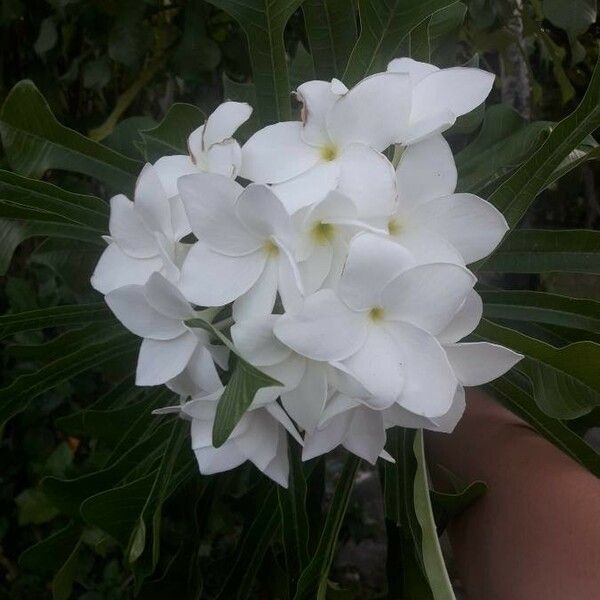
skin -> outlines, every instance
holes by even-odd
[[[488,484],[488,492],[449,525],[449,534],[458,570],[469,600],[597,600],[600,596],[600,480],[540,436],[526,424],[478,390],[470,390],[467,396],[467,411],[451,435],[428,433],[426,441],[431,474],[437,489],[447,489],[447,482],[435,465],[441,464],[466,482],[480,479]]]

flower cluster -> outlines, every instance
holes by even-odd
[[[451,149],[441,133],[485,100],[493,84],[493,75],[472,67],[443,69],[404,58],[392,61],[386,72],[367,77],[349,90],[339,81],[308,81],[295,92],[302,107],[301,120],[272,124],[255,133],[242,148],[232,136],[251,114],[249,105],[225,101],[189,139],[189,156],[165,156],[140,172],[133,202],[121,194],[112,198],[109,243],[91,279],[119,320],[142,340],[137,367],[138,386],[165,384],[181,396],[181,406],[163,409],[191,420],[192,446],[203,474],[228,470],[248,460],[281,485],[287,485],[287,432],[302,444],[305,461],[340,446],[374,464],[378,457],[390,460],[384,449],[387,429],[396,425],[450,432],[460,418],[465,404],[464,386],[480,385],[503,374],[522,357],[505,348],[487,343],[461,343],[476,327],[482,315],[482,301],[474,289],[476,278],[465,266],[490,254],[508,229],[503,216],[491,205],[473,194],[455,193],[457,173]],[[212,445],[212,429],[229,359],[227,350],[202,329],[188,327],[196,315],[228,325],[238,355],[282,384],[261,389],[225,444],[217,448]]]

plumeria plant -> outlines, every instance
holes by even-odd
[[[354,47],[325,72],[316,30],[308,29],[309,46],[318,74],[290,89],[283,31],[302,0],[211,0],[237,20],[248,37],[254,80],[232,93],[205,118],[194,107],[175,104],[159,127],[141,131],[138,143],[145,161],[136,161],[59,125],[31,82],[20,83],[6,99],[0,120],[3,145],[14,173],[0,173],[0,205],[12,251],[25,237],[40,235],[104,244],[90,279],[99,301],[1,317],[5,335],[36,328],[81,326],[91,345],[85,354],[77,353],[77,334],[56,345],[66,352],[34,375],[25,375],[0,392],[0,414],[5,422],[38,394],[85,370],[136,356],[135,383],[145,400],[113,404],[115,397],[131,392],[131,382],[92,402],[66,423],[75,429],[100,410],[129,421],[110,463],[78,480],[46,479],[43,491],[70,518],[60,542],[72,549],[93,525],[121,544],[140,586],[161,564],[160,559],[161,507],[186,481],[220,481],[244,473],[260,493],[262,506],[244,529],[231,575],[218,598],[250,598],[254,575],[281,530],[288,599],[329,599],[329,570],[359,463],[378,466],[389,527],[399,535],[404,575],[401,586],[406,598],[454,599],[436,531],[437,501],[450,517],[475,499],[485,486],[462,482],[447,504],[430,493],[422,430],[451,433],[465,411],[465,387],[485,385],[498,400],[592,471],[600,474],[599,459],[563,421],[583,416],[600,404],[599,347],[595,342],[567,336],[568,344],[557,346],[539,330],[510,325],[529,321],[581,330],[593,318],[593,304],[538,292],[506,292],[484,275],[501,271],[525,272],[561,243],[577,245],[565,235],[514,229],[538,193],[582,161],[595,142],[588,137],[600,124],[600,72],[596,69],[583,102],[568,118],[536,135],[529,155],[495,170],[495,154],[477,161],[488,149],[484,134],[456,153],[445,137],[487,105],[485,127],[494,125],[493,72],[470,65],[443,68],[403,55],[401,43],[424,20],[453,2],[407,2],[407,11],[381,5],[395,27],[388,29],[360,2],[361,31]],[[100,180],[104,199],[72,193],[35,179],[52,169],[71,170]],[[308,500],[322,484],[323,466],[334,455],[346,461],[324,516],[308,517]],[[479,178],[467,183],[469,159]],[[339,7],[354,14],[353,2]]]

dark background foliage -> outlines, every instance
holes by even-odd
[[[85,528],[73,519],[57,479],[79,477],[108,467],[135,445],[142,432],[153,430],[158,439],[168,438],[176,461],[187,453],[185,431],[178,426],[150,424],[128,410],[137,402],[164,404],[168,396],[155,392],[118,394],[129,387],[134,355],[131,351],[104,366],[102,373],[82,373],[42,396],[4,428],[0,448],[0,597],[26,600],[48,597],[90,600],[130,598],[140,591],[144,599],[178,595],[182,598],[231,598],[248,565],[258,556],[255,598],[285,597],[284,560],[278,542],[266,549],[257,544],[257,531],[276,536],[277,494],[248,467],[212,478],[188,477],[168,499],[150,537],[138,552],[135,535],[120,546],[119,529],[108,533],[92,523],[102,523],[101,510],[110,510],[109,497],[93,508]],[[201,0],[0,0],[0,102],[20,79],[30,78],[42,92],[59,121],[124,154],[140,160],[140,131],[154,128],[174,102],[188,102],[209,113],[226,96],[248,94],[251,71],[246,39],[238,24],[224,12]],[[404,52],[422,60],[431,52],[432,61],[442,67],[476,61],[499,76],[492,101],[509,103],[527,120],[559,121],[579,103],[588,84],[597,54],[598,23],[593,23],[595,2],[524,1],[520,17],[513,16],[514,3],[507,0],[472,0],[457,4],[426,32],[419,26],[403,43]],[[100,248],[78,242],[34,237],[20,244],[0,287],[3,314],[73,303],[99,301],[87,282]],[[368,598],[383,591],[385,553],[378,487],[370,471],[363,471],[341,537],[343,545],[333,575],[348,591],[331,591],[331,598]],[[586,162],[544,192],[527,217],[526,225],[553,229],[598,228],[600,216],[596,162]],[[59,348],[75,343],[66,335],[46,346],[55,331],[20,332],[3,345],[2,362],[4,385],[49,363]],[[552,274],[511,276],[510,286],[598,298],[598,281],[595,276]],[[302,10],[290,18],[285,35],[292,83],[314,76]],[[107,198],[111,193],[89,178],[51,171],[45,178],[69,190]],[[456,125],[448,138],[458,152],[480,129],[484,111],[479,109]],[[332,494],[321,486],[321,493],[309,499],[309,518],[319,520],[323,498]],[[112,409],[109,421],[88,412],[85,424],[77,411],[92,406]],[[102,324],[86,325],[89,339],[101,339],[106,329]],[[163,499],[154,497],[152,506],[140,506],[147,523]],[[131,489],[111,499],[122,508],[137,492]],[[322,482],[325,466],[318,464],[309,477]],[[511,156],[506,171],[517,166],[526,156]],[[341,468],[335,458],[326,465],[331,476]],[[54,534],[53,542],[24,551]],[[0,167],[9,168],[6,158],[0,149]],[[485,198],[488,182],[482,181],[480,192]],[[256,532],[247,531],[257,514]],[[572,424],[583,432],[586,422]],[[237,544],[249,535],[246,547]],[[231,574],[230,586],[221,587]],[[139,463],[150,459],[141,453]]]

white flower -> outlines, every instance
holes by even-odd
[[[171,202],[159,179],[155,170],[151,165],[147,164],[141,171],[136,184],[134,196],[135,202],[120,194],[111,199],[111,209],[109,225],[110,237],[106,238],[109,244],[99,260],[91,279],[92,286],[101,293],[105,294],[125,285],[134,284],[143,285],[152,273],[159,272],[174,281],[179,275],[179,267],[188,247],[177,242],[186,234],[187,219]]]
[[[310,360],[294,352],[275,337],[272,329],[282,315],[269,315],[236,322],[230,330],[234,344],[242,356],[262,371],[282,383],[284,387],[263,388],[258,391],[251,406],[259,406],[273,402],[279,395],[286,411],[302,429],[309,430],[313,429],[319,421],[328,394],[328,369],[326,364]]]
[[[234,181],[219,175],[198,174],[180,178],[179,188],[192,228],[199,241],[190,249],[182,268],[180,288],[188,300],[202,306],[221,306],[234,301],[234,317],[238,319],[271,312],[278,292],[286,309],[300,302],[301,281],[292,254],[296,242],[294,229],[289,216],[279,200],[266,186],[251,185],[244,189]]]
[[[233,139],[233,135],[240,126],[249,119],[252,109],[248,104],[228,101],[221,104],[208,118],[205,124],[194,131],[188,138],[189,155],[180,155],[166,156],[159,159],[154,166],[169,196],[174,196],[178,195],[177,182],[180,176],[200,172],[206,172],[217,173],[235,179],[239,172],[241,164],[241,149],[237,141]]]
[[[412,267],[413,261],[409,253],[396,242],[368,233],[356,236],[351,244],[347,261],[336,294],[331,290],[321,290],[306,298],[301,310],[295,314],[285,314],[274,326],[276,337],[297,352],[314,360],[327,361],[359,382],[370,395],[362,399],[365,404],[381,410],[396,402],[415,413],[430,417],[440,416],[448,411],[458,383],[452,371],[444,350],[434,336],[445,329],[460,308],[475,282],[474,276],[462,266],[449,264],[435,264]]]
[[[241,418],[228,439],[222,446],[215,448],[212,443],[212,433],[218,401],[224,389],[220,389],[208,396],[197,398],[179,407],[168,407],[154,412],[160,414],[176,412],[183,418],[191,420],[192,447],[202,474],[208,475],[233,469],[248,460],[266,475],[283,487],[288,487],[289,465],[287,455],[287,431],[302,445],[302,440],[290,419],[276,402],[265,406],[249,410]]]
[[[296,93],[304,105],[302,122],[283,122],[267,126],[253,135],[243,147],[242,176],[255,182],[279,184],[273,188],[291,213],[323,198],[335,187],[355,200],[353,190],[356,185],[361,190],[371,190],[372,200],[377,198],[376,190],[382,183],[379,174],[389,168],[389,162],[380,152],[402,138],[402,133],[408,122],[411,98],[410,79],[407,75],[383,73],[366,78],[348,91],[340,82],[310,81],[300,86]]]
[[[395,239],[410,250],[419,263],[452,262],[459,264],[469,264],[490,254],[508,231],[508,226],[503,216],[494,206],[475,195],[466,193],[453,193],[456,186],[457,174],[451,150],[444,138],[437,135],[404,150],[396,172],[396,180],[398,197],[395,211],[388,219],[388,231]]]
[[[412,93],[411,108],[409,122],[398,142],[404,145],[413,144],[435,133],[441,133],[453,125],[458,117],[471,111],[483,102],[491,91],[495,75],[491,73],[475,68],[456,67],[444,69],[440,69],[430,64],[416,61],[409,58],[400,58],[391,61],[388,66],[388,72],[407,74],[410,78]]]
[[[124,326],[135,334],[143,338],[137,363],[136,384],[142,386],[156,385],[166,383],[181,374],[193,358],[196,382],[201,389],[211,389],[219,379],[213,362],[208,333],[199,329],[190,330],[183,321],[194,318],[195,312],[178,290],[159,273],[153,273],[144,285],[128,285],[117,289],[106,295],[105,299],[109,307]]]

